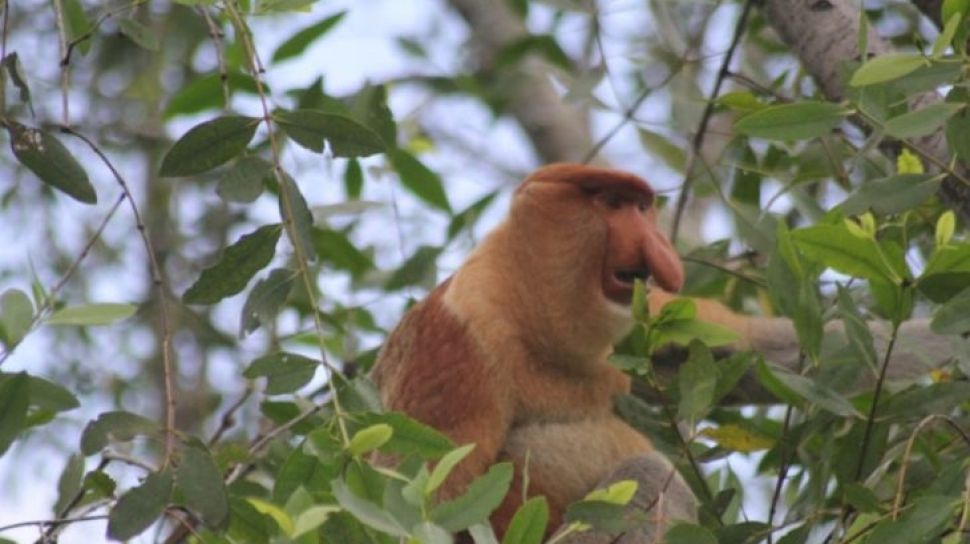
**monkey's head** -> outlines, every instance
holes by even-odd
[[[613,170],[574,164],[554,164],[540,169],[529,176],[515,192],[511,211],[504,229],[514,249],[513,258],[528,292],[523,299],[539,306],[536,319],[581,328],[584,335],[594,334],[589,340],[598,340],[597,328],[606,327],[604,333],[613,339],[626,333],[630,325],[630,305],[635,280],[651,281],[664,290],[673,292],[681,289],[684,279],[683,266],[675,251],[656,223],[654,192],[646,182],[635,175]]]

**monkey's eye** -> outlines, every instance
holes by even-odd
[[[647,212],[650,208],[649,204],[644,200],[639,200],[637,203],[637,207],[639,211],[643,213]]]
[[[609,192],[602,195],[602,200],[606,207],[612,210],[618,210],[622,208],[626,201],[623,196],[617,193],[613,192]]]

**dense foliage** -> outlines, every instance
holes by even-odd
[[[970,243],[965,202],[940,186],[970,187],[970,1],[946,0],[926,19],[908,3],[865,5],[857,51],[870,52],[870,31],[891,37],[896,49],[836,66],[845,90],[837,99],[814,83],[754,4],[498,0],[484,3],[513,14],[532,31],[489,55],[455,46],[490,29],[463,26],[449,6],[429,5],[421,33],[389,36],[409,69],[336,93],[313,58],[356,54],[327,44],[355,16],[357,33],[377,7],[362,0],[341,10],[314,0],[206,0],[97,2],[55,1],[3,3],[1,122],[11,150],[2,154],[0,218],[8,239],[0,266],[0,453],[10,490],[1,502],[42,486],[57,494],[47,521],[13,520],[0,531],[23,539],[106,533],[108,538],[240,542],[451,542],[453,533],[468,529],[478,543],[496,542],[485,521],[510,486],[511,467],[497,463],[462,496],[439,504],[434,492],[469,449],[398,413],[384,412],[366,375],[383,337],[406,306],[450,272],[498,213],[512,182],[540,162],[554,158],[513,107],[524,67],[548,69],[559,99],[573,107],[582,127],[604,135],[585,151],[620,168],[644,172],[671,195],[665,206],[688,266],[688,294],[719,298],[737,309],[792,318],[803,345],[793,366],[781,367],[746,352],[715,358],[730,336],[693,318],[692,304],[678,301],[652,317],[635,303],[638,326],[613,361],[649,386],[651,403],[636,397],[618,399],[617,408],[676,461],[703,504],[700,524],[677,526],[668,542],[960,542],[970,515],[970,346]],[[566,533],[624,528],[618,506],[630,498],[631,486],[623,482],[570,508]],[[954,357],[895,372],[888,364],[904,329],[928,324],[944,345]],[[503,543],[539,543],[547,508],[538,497],[523,505]],[[668,340],[688,347],[674,379],[654,370],[652,358]],[[742,406],[731,402],[732,392],[746,378],[761,391]],[[396,470],[373,466],[374,450],[399,455]],[[43,477],[15,468],[32,466],[31,451],[45,451]],[[926,150],[931,141],[944,142],[945,158]],[[380,62],[359,53],[355,63]]]

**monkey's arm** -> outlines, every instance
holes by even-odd
[[[740,315],[714,300],[693,299],[697,305],[697,317],[730,328],[739,334],[740,340],[736,345],[716,349],[718,355],[726,356],[740,351],[751,350],[763,356],[767,362],[794,372],[798,371],[800,344],[793,323],[788,318],[760,317]],[[957,337],[936,335],[930,328],[928,319],[915,319],[902,323],[887,368],[887,379],[893,381],[914,378],[949,362],[960,353],[960,349],[969,350],[968,341]],[[725,401],[736,403],[770,403],[778,400],[763,388],[750,372]],[[662,349],[654,358],[655,369],[662,381],[675,380],[679,366],[685,361],[686,349]],[[841,319],[826,324],[823,339],[823,354],[836,354],[848,345]],[[892,331],[888,322],[872,321],[867,323],[873,337],[877,360],[881,364],[886,354]],[[654,312],[676,296],[653,289],[650,296],[650,311]],[[857,385],[860,390],[875,384],[876,372],[861,373]],[[634,382],[634,394],[647,400],[655,401],[649,388]]]

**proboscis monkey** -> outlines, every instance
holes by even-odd
[[[444,432],[458,444],[475,443],[477,447],[456,468],[441,490],[444,499],[458,495],[493,463],[510,459],[516,468],[512,489],[490,521],[500,536],[521,502],[523,469],[528,469],[529,495],[545,495],[550,507],[550,531],[559,526],[565,507],[588,494],[604,477],[633,467],[641,489],[636,500],[661,520],[695,517],[694,496],[666,458],[652,449],[650,441],[612,413],[612,397],[630,391],[629,377],[606,362],[613,345],[632,328],[630,305],[635,279],[653,281],[648,304],[654,313],[684,284],[682,262],[655,223],[654,193],[646,182],[628,173],[580,165],[556,164],[536,170],[516,189],[508,217],[474,250],[457,272],[408,312],[386,342],[372,373],[387,409],[401,411]],[[798,351],[792,324],[782,319],[757,319],[740,316],[715,302],[698,300],[698,317],[736,329],[741,346],[772,352]]]

